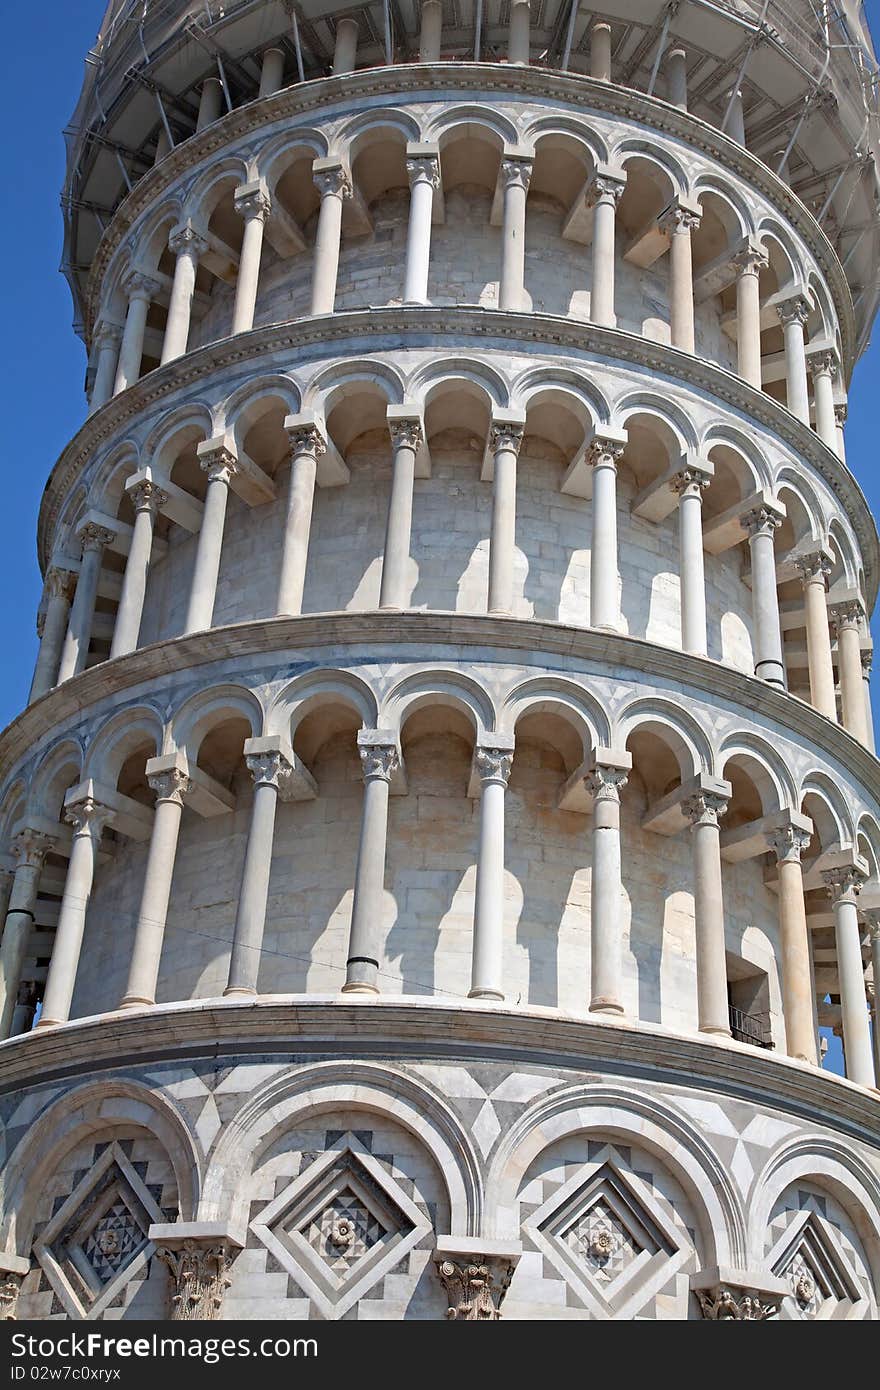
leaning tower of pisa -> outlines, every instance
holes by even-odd
[[[880,1028],[880,785],[870,717],[868,619],[880,581],[878,532],[843,453],[847,386],[878,301],[878,69],[853,0],[607,0],[368,0],[345,9],[311,0],[113,0],[68,133],[64,262],[88,359],[88,415],[49,473],[38,522],[41,640],[29,704],[0,736],[2,1316],[36,1319],[877,1319],[880,1290]],[[846,1074],[822,1067],[829,1040]]]

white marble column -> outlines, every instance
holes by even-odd
[[[474,753],[474,763],[481,789],[478,855],[476,878],[471,987],[468,998],[504,1000],[502,959],[503,955],[505,828],[505,794],[511,769],[513,753],[510,747],[491,746],[477,746]]]
[[[176,260],[161,356],[162,366],[187,352],[193,298],[199,261],[208,249],[208,241],[190,222],[174,227],[169,237],[169,249],[176,256]]]
[[[365,741],[361,733],[358,740],[364,780],[364,793],[359,847],[354,889],[344,993],[376,994],[380,993],[378,984],[390,781],[400,759],[394,741],[383,742]]]
[[[743,526],[749,538],[752,572],[752,594],[755,658],[755,674],[772,685],[786,689],[786,678],[778,600],[774,538],[775,531],[782,523],[782,516],[766,507],[757,507],[743,517]]]
[[[237,276],[233,312],[232,335],[248,331],[253,327],[259,279],[265,225],[271,211],[271,201],[264,183],[242,185],[235,191],[234,200],[235,211],[244,219],[244,229]]]
[[[489,435],[489,446],[493,455],[493,500],[489,560],[488,598],[487,609],[490,614],[511,614],[513,607],[513,580],[515,552],[517,459],[524,432],[524,422],[492,420]]]
[[[123,331],[118,325],[104,322],[99,325],[94,336],[94,346],[97,352],[97,367],[89,405],[89,415],[93,414],[110,400],[114,392],[114,384],[123,336]]]
[[[419,53],[419,62],[426,63],[439,61],[441,53],[443,12],[442,0],[423,0],[421,7],[421,19]]]
[[[760,272],[768,266],[768,254],[757,246],[747,244],[734,257],[732,262],[736,273],[737,363],[738,374],[748,383],[760,390],[762,386],[762,370],[760,306]]]
[[[787,404],[789,411],[805,424],[809,425],[810,419],[804,335],[804,329],[810,313],[810,306],[803,294],[795,294],[789,299],[777,305],[777,313],[783,328],[787,394]]]
[[[590,623],[591,627],[617,631],[620,626],[620,611],[618,587],[618,571],[617,464],[626,446],[626,435],[619,430],[613,433],[597,431],[589,445],[588,459],[592,469],[592,495]]]
[[[58,684],[81,672],[86,667],[104,547],[115,541],[115,532],[90,521],[79,532],[82,545],[82,558],[58,671]]]
[[[137,270],[129,272],[123,282],[123,288],[129,300],[113,388],[113,395],[117,394],[138,381],[140,377],[147,318],[152,301],[161,288],[159,280]]]
[[[70,856],[41,1013],[37,1029],[64,1023],[68,1020],[77,974],[88,905],[92,887],[96,858],[103,830],[111,813],[109,809],[90,797],[65,807],[64,818],[74,826]]]
[[[417,414],[408,419],[398,415],[388,421],[393,453],[391,482],[385,535],[379,603],[380,609],[401,610],[408,606],[409,594],[407,590],[411,535],[413,499],[416,454],[423,440],[422,422]]]
[[[866,1087],[874,1086],[874,1070],[861,944],[861,929],[858,916],[858,894],[866,878],[865,872],[856,863],[823,871],[822,876],[833,905],[846,1072],[847,1079]]]
[[[745,131],[743,101],[741,88],[724,94],[726,102],[730,102],[726,123],[723,128],[724,132],[745,148]]]
[[[845,428],[848,412],[847,403],[838,401],[834,406],[835,420],[837,435],[837,453],[842,463],[846,464]]]
[[[844,727],[865,746],[869,746],[869,735],[861,656],[861,629],[864,611],[861,600],[853,600],[834,604],[830,612],[837,635],[839,680],[841,696],[842,720]]]
[[[611,25],[604,21],[598,21],[592,24],[590,39],[590,76],[601,81],[610,82],[612,74],[611,63]]]
[[[291,766],[280,751],[246,755],[245,760],[254,781],[254,789],[250,826],[235,923],[228,980],[224,996],[251,996],[257,993],[259,971],[268,897],[277,803],[290,776]]]
[[[508,45],[508,63],[528,66],[530,57],[530,9],[529,0],[511,0],[510,9]]]
[[[193,786],[189,778],[181,768],[173,768],[151,775],[147,767],[147,783],[156,794],[154,819],[127,983],[119,1009],[148,1007],[154,1005],[184,799]]]
[[[665,57],[665,63],[667,83],[667,100],[682,110],[687,111],[688,106],[687,83],[687,57],[685,49],[678,44],[669,49]]]
[[[284,51],[276,47],[270,47],[265,50],[262,56],[260,85],[258,93],[259,99],[271,95],[282,88],[285,59]]]
[[[866,745],[872,753],[876,751],[870,682],[873,658],[873,648],[861,650],[861,657],[866,724],[867,728],[867,741]]]
[[[336,27],[334,54],[332,68],[332,75],[343,75],[355,71],[358,37],[358,21],[351,17],[343,17],[338,20]]]
[[[610,1015],[624,1014],[622,999],[622,954],[623,920],[620,827],[620,793],[627,781],[627,770],[621,766],[601,764],[597,762],[585,777],[585,785],[593,797],[592,858],[590,897],[591,984],[590,1011]]]
[[[524,308],[524,281],[526,210],[527,195],[533,161],[531,156],[506,154],[501,163],[500,177],[503,196],[502,252],[499,292],[499,309],[506,311],[516,311]]]
[[[839,375],[839,360],[833,345],[825,344],[812,347],[806,355],[813,382],[816,433],[833,453],[838,454],[838,435],[834,396],[834,384]]]
[[[184,634],[209,628],[212,624],[214,604],[221,557],[230,481],[237,469],[237,459],[225,445],[218,445],[213,441],[207,441],[198,448],[200,466],[207,476],[208,483],[192,579]]]
[[[55,838],[32,829],[24,829],[13,840],[11,847],[15,862],[13,881],[0,944],[0,1041],[11,1036],[14,1015],[30,935],[33,924],[40,877],[45,856],[56,844]]]
[[[352,184],[347,171],[338,160],[323,159],[314,161],[314,181],[321,196],[314,252],[311,309],[311,315],[332,314],[335,304],[341,236],[343,201],[352,197]]]
[[[75,575],[70,571],[54,565],[47,571],[44,583],[45,608],[40,646],[29,695],[28,704],[32,703],[55,686],[57,680],[61,655],[69,620],[71,598],[74,590]]]
[[[798,556],[795,562],[804,590],[807,648],[811,702],[816,709],[830,719],[837,723],[837,704],[829,619],[826,597],[828,581],[832,566],[830,557],[823,549],[806,555]]]
[[[872,1034],[875,1076],[875,1088],[880,1090],[880,911],[871,910],[864,913],[870,939],[872,968]]]
[[[300,421],[297,417],[289,417],[285,424],[291,451],[291,461],[277,605],[277,615],[298,616],[302,610],[318,462],[326,451],[326,442],[316,423]]]
[[[657,224],[669,234],[669,257],[670,339],[673,346],[691,354],[695,351],[694,305],[691,233],[700,226],[700,211],[677,202],[662,215]]]
[[[682,803],[682,809],[692,828],[698,1011],[698,1024],[700,1031],[712,1034],[730,1036],[719,821],[727,811],[728,801],[724,796],[703,790]]]
[[[427,304],[433,205],[434,193],[440,186],[440,170],[439,153],[424,146],[408,146],[406,167],[410,189],[410,199],[405,274],[404,299],[406,303]]]
[[[814,999],[810,941],[806,916],[801,858],[811,839],[808,831],[791,822],[771,833],[767,846],[775,854],[778,866],[778,902],[782,997],[788,1055],[815,1065],[818,1061],[813,1009]]]
[[[705,656],[708,652],[705,575],[702,521],[702,494],[711,482],[711,474],[692,465],[681,471],[673,480],[672,486],[679,498],[679,550],[681,625],[681,642],[683,651]]]
[[[224,103],[223,88],[219,78],[211,76],[206,78],[202,83],[196,129],[196,133],[200,132],[207,126],[219,119]]]
[[[587,202],[593,209],[592,252],[592,269],[590,311],[590,320],[598,326],[616,327],[615,292],[616,216],[619,203],[625,188],[626,174],[618,176],[603,173],[595,176],[590,184],[587,195]]]
[[[130,488],[126,488],[136,514],[110,652],[111,659],[137,649],[152,550],[155,521],[160,509],[168,499],[168,494],[150,479],[142,479]]]

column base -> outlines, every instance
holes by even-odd
[[[257,989],[251,987],[237,986],[227,986],[223,992],[223,998],[231,997],[252,998],[257,996]]]
[[[732,1034],[729,1026],[717,1025],[702,1025],[698,1028],[700,1032],[708,1035],[721,1036],[731,1038]]]
[[[137,996],[130,996],[126,995],[120,1002],[118,1006],[118,1011],[145,1008],[151,1008],[155,1006],[155,1000]]]
[[[41,1016],[33,1031],[51,1027],[60,1026],[68,1020],[66,1020],[46,1018]]]
[[[503,1002],[505,997],[501,992],[495,990],[483,988],[474,988],[469,991],[468,996],[469,999],[486,999]]]
[[[380,995],[380,991],[377,987],[361,982],[347,982],[341,988],[341,993],[346,993],[376,996]]]
[[[625,1011],[623,1005],[617,1001],[612,999],[606,999],[601,997],[590,1001],[589,1012],[611,1015],[622,1016]]]

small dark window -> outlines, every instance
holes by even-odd
[[[766,973],[757,969],[752,963],[728,955],[728,998],[731,1033],[736,1040],[772,1050],[773,1044],[771,1039],[768,978]]]

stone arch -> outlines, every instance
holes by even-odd
[[[571,681],[540,676],[524,680],[508,692],[500,706],[498,724],[499,729],[513,733],[519,720],[531,713],[553,712],[568,722],[576,731],[581,740],[583,760],[587,760],[593,748],[608,746],[611,737],[609,717],[597,699],[588,691]]]
[[[749,1215],[748,1232],[751,1260],[760,1267],[765,1258],[766,1232],[774,1205],[798,1180],[811,1182],[830,1191],[850,1217],[862,1237],[870,1266],[874,1289],[880,1286],[880,1178],[852,1145],[827,1134],[817,1133],[798,1136],[782,1142],[767,1159],[763,1168],[754,1178],[747,1205]]]
[[[612,746],[623,748],[632,737],[641,733],[648,733],[665,744],[678,768],[681,781],[685,781],[703,771],[711,772],[714,762],[713,750],[707,735],[696,719],[681,706],[663,697],[639,697],[627,704],[619,713],[613,723]]]
[[[488,737],[497,726],[495,705],[489,692],[475,680],[454,668],[444,669],[440,668],[412,673],[401,680],[386,694],[381,703],[378,716],[381,726],[398,732],[415,710],[431,704],[447,703],[461,710],[472,723],[477,737]]]
[[[686,195],[689,180],[683,165],[670,151],[647,136],[632,135],[611,143],[609,150],[609,162],[613,165],[624,169],[635,160],[652,170],[654,179],[663,187],[667,187],[673,197]]]
[[[804,275],[801,255],[792,237],[783,224],[768,214],[759,219],[756,231],[759,239],[770,257],[771,268],[775,271],[779,289],[784,289],[791,283],[801,281]]]
[[[686,411],[658,392],[641,389],[627,393],[613,403],[613,421],[616,426],[626,428],[627,420],[637,414],[653,418],[676,438],[682,449],[697,447],[698,437],[696,428]]]
[[[246,722],[250,728],[250,736],[259,736],[263,727],[263,712],[258,698],[244,687],[227,683],[201,690],[186,700],[173,716],[170,726],[166,732],[164,752],[168,753],[180,749],[185,751],[192,760],[196,760],[203,740],[212,729],[229,719]]]
[[[581,1132],[624,1138],[647,1149],[672,1171],[699,1213],[707,1267],[721,1263],[743,1268],[747,1246],[744,1214],[732,1180],[724,1164],[700,1132],[675,1110],[651,1097],[607,1084],[577,1085],[554,1092],[527,1109],[503,1137],[492,1160],[487,1183],[501,1237],[512,1238],[519,1234],[512,1229],[519,1186],[531,1162],[552,1143]]]
[[[609,162],[608,144],[601,132],[575,117],[567,117],[561,114],[538,115],[528,120],[519,136],[522,142],[533,147],[536,155],[541,144],[558,137],[563,137],[575,142],[582,147],[589,167]]]
[[[502,374],[491,364],[470,358],[443,358],[422,365],[414,371],[407,381],[407,394],[409,398],[423,401],[426,408],[439,389],[449,383],[466,383],[477,393],[483,396],[490,409],[493,404],[502,407],[509,405],[510,395],[509,384]]]
[[[423,138],[428,141],[437,141],[442,149],[456,138],[457,133],[468,127],[474,127],[499,146],[505,143],[515,144],[519,142],[519,133],[515,124],[502,113],[480,104],[447,107],[426,123]]]
[[[855,837],[851,814],[845,795],[837,782],[826,773],[819,771],[812,771],[803,778],[799,790],[799,804],[813,820],[817,836],[811,846],[811,858],[820,846],[824,851],[835,846],[844,847],[853,845]]]
[[[880,882],[880,821],[872,812],[864,812],[859,818],[857,828],[856,841],[859,852],[863,854],[868,861],[871,869],[870,876],[872,882],[876,883]]]
[[[154,753],[158,754],[162,746],[164,729],[163,722],[158,712],[147,704],[122,710],[102,725],[88,747],[83,766],[83,779],[91,778],[98,782],[115,788],[120,773],[127,759],[133,751],[152,741],[154,745]]]
[[[839,577],[843,579],[847,588],[856,588],[859,582],[860,568],[857,558],[856,548],[839,518],[835,516],[829,523],[829,539],[837,557],[840,574],[832,573],[831,580],[832,585]]]
[[[115,1124],[135,1125],[153,1136],[162,1145],[175,1172],[182,1220],[193,1220],[198,1207],[202,1158],[199,1143],[170,1099],[134,1079],[116,1078],[74,1086],[49,1104],[29,1126],[28,1131],[7,1161],[3,1209],[3,1234],[6,1248],[30,1250],[34,1209],[44,1185],[64,1155],[89,1135],[110,1131]]]
[[[273,476],[290,453],[288,439],[283,427],[285,418],[299,411],[300,395],[296,386],[290,379],[279,374],[255,380],[235,392],[218,410],[218,416],[222,421],[221,429],[231,434],[238,453],[244,453],[269,476]]]
[[[731,180],[705,169],[700,169],[695,177],[691,190],[691,197],[702,205],[704,199],[711,199],[724,206],[719,210],[719,216],[728,234],[728,241],[747,236],[754,230],[754,217],[747,200]]]
[[[213,213],[221,200],[229,195],[237,186],[248,183],[249,171],[247,160],[241,155],[230,154],[217,161],[197,176],[184,197],[181,216],[183,220],[189,219],[201,226],[207,226]]]
[[[583,413],[591,422],[609,424],[611,417],[611,406],[606,396],[597,382],[570,369],[552,366],[538,366],[525,369],[512,383],[510,389],[510,401],[512,405],[521,405],[527,410],[548,392],[557,393],[561,399],[570,400],[579,413]]]
[[[261,412],[261,406],[265,401],[278,399],[283,401],[289,413],[296,413],[300,410],[301,396],[299,387],[290,377],[280,373],[276,373],[251,379],[237,389],[216,408],[214,415],[214,427],[221,432],[228,429],[236,436],[243,422],[248,429]]]
[[[137,471],[140,465],[138,444],[133,439],[125,439],[114,446],[96,468],[90,484],[89,495],[96,508],[114,517],[123,494],[126,480]]]
[[[376,697],[369,684],[361,677],[348,672],[329,669],[318,669],[294,678],[276,694],[267,712],[266,727],[267,734],[290,733],[291,743],[303,718],[322,702],[342,703],[353,710],[363,727],[374,728],[378,726],[378,709]]]
[[[471,1140],[445,1101],[425,1084],[390,1066],[347,1060],[343,1062],[324,1062],[273,1078],[250,1096],[221,1132],[206,1171],[199,1217],[208,1220],[228,1217],[230,1209],[240,1222],[248,1216],[243,1207],[242,1170],[252,1171],[257,1153],[271,1142],[274,1136],[294,1126],[299,1119],[332,1109],[353,1109],[392,1119],[409,1131],[428,1150],[444,1179],[450,1206],[452,1235],[476,1235],[481,1229],[484,1201],[479,1165]]]
[[[60,819],[64,796],[69,788],[80,780],[82,774],[83,752],[78,740],[69,736],[51,748],[38,763],[31,775],[29,789],[29,809],[50,818]]]
[[[161,476],[169,477],[180,452],[194,443],[212,437],[214,425],[212,412],[206,403],[188,402],[174,410],[157,422],[147,438],[142,451],[143,460]]]
[[[288,129],[270,138],[256,151],[254,174],[266,181],[270,195],[274,195],[278,184],[285,172],[296,159],[298,153],[310,162],[309,173],[311,175],[311,160],[317,157],[326,157],[329,151],[326,136],[319,130],[304,127]]]
[[[27,788],[25,780],[21,775],[17,775],[6,788],[0,798],[0,853],[7,853],[12,834],[24,815],[27,795]]]
[[[158,208],[153,209],[132,234],[132,267],[153,274],[159,267],[159,263],[168,251],[168,237],[171,230],[183,217],[183,203],[179,194],[172,194],[163,201]]]
[[[718,775],[729,780],[726,770],[732,761],[741,767],[753,784],[760,798],[762,814],[766,815],[777,810],[797,808],[797,789],[794,779],[781,755],[769,742],[757,735],[746,732],[737,732],[726,737],[719,748],[716,759]]]
[[[784,463],[776,473],[774,489],[780,501],[784,501],[787,493],[790,500],[786,504],[787,519],[791,522],[796,538],[818,541],[824,538],[826,527],[823,508],[817,493],[809,481],[794,464]],[[807,532],[802,528],[805,520],[807,524]],[[796,505],[790,505],[793,499]]]

